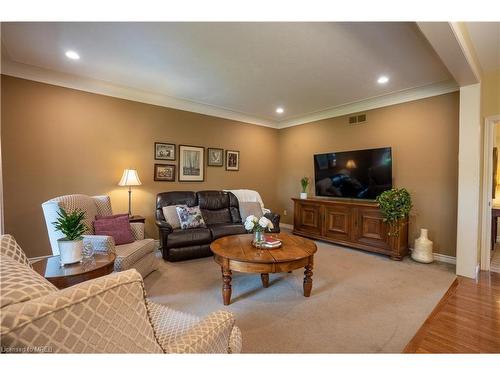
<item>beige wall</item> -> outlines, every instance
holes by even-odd
[[[482,112],[483,118],[500,114],[500,70],[489,72],[483,74],[481,82],[481,89]]]
[[[290,224],[293,219],[291,197],[298,196],[300,189],[299,179],[303,176],[314,178],[313,154],[330,152],[391,146],[393,155],[393,184],[397,187],[406,187],[412,195],[414,206],[414,214],[411,219],[410,244],[423,226],[429,229],[429,236],[434,242],[434,252],[455,256],[457,215],[458,129],[459,97],[457,92],[448,94],[402,104],[366,111],[368,122],[362,125],[348,125],[346,116],[324,120],[280,130],[280,172],[278,190],[278,197],[280,210],[286,209],[289,214],[282,219]],[[314,187],[311,186],[310,195],[314,194]]]
[[[240,123],[233,121],[103,96],[10,77],[2,75],[2,157],[3,161],[6,232],[14,234],[30,256],[48,254],[50,250],[40,203],[55,196],[69,193],[110,194],[115,212],[127,212],[127,191],[116,185],[124,168],[131,166],[138,169],[143,185],[135,189],[133,195],[133,212],[147,217],[147,235],[158,237],[153,218],[154,199],[158,192],[172,190],[196,190],[246,187],[258,190],[269,207],[282,214],[285,208],[289,215],[281,217],[283,222],[292,223],[293,212],[290,198],[299,194],[301,176],[313,176],[313,153],[391,146],[393,150],[394,185],[407,187],[414,196],[415,212],[411,226],[411,242],[420,227],[428,227],[437,252],[454,256],[456,238],[458,124],[458,93],[454,93],[369,111],[367,125],[347,126],[345,116],[280,130]],[[154,141],[241,150],[240,172],[228,172],[221,168],[211,167],[206,169],[206,181],[202,183],[153,182],[153,145]]]
[[[133,213],[147,217],[147,234],[156,238],[157,232],[153,218],[155,197],[158,192],[173,190],[194,190],[232,188],[249,188],[258,190],[269,207],[276,210],[276,181],[272,177],[277,171],[277,130],[208,116],[113,98],[10,77],[2,75],[2,125],[1,132],[4,185],[6,233],[13,233],[30,257],[51,253],[40,204],[55,196],[72,193],[95,194],[110,194],[114,212],[127,212],[127,189],[116,186],[124,169],[130,166],[137,168],[143,185],[133,190]],[[153,182],[154,141],[240,150],[240,172],[225,171],[223,167],[207,167],[205,183]]]

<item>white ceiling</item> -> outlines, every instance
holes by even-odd
[[[480,65],[484,72],[494,71],[500,69],[500,22],[467,22],[467,27],[475,49]]]
[[[114,84],[154,94],[160,94],[246,115],[272,123],[283,122],[365,99],[450,80],[451,76],[414,23],[334,23],[2,23],[3,59],[41,68]],[[82,57],[78,62],[69,60],[63,55],[68,48],[77,51]],[[383,86],[376,83],[380,74],[388,75],[390,82]],[[274,113],[277,106],[282,106],[286,111],[281,115]]]

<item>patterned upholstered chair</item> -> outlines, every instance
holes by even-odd
[[[116,252],[115,271],[120,271],[134,268],[144,277],[158,268],[158,258],[155,253],[156,252],[154,239],[144,239],[144,223],[131,223],[132,232],[136,241],[129,244],[115,245],[113,238],[109,236],[104,236],[94,235],[93,228],[93,222],[96,215],[106,216],[113,215],[109,196],[90,196],[79,194],[75,194],[57,197],[43,203],[42,206],[48,231],[49,238],[53,254],[58,256],[59,252],[57,241],[64,235],[55,229],[53,222],[57,219],[57,214],[61,207],[70,212],[76,209],[84,210],[85,214],[85,223],[88,229],[84,236],[84,242],[91,242],[96,252]]]
[[[166,306],[149,301],[146,297],[142,278],[136,270],[128,270],[88,281],[60,291],[32,269],[29,261],[12,236],[0,236],[0,282],[2,287],[0,291],[0,339],[3,352],[108,353],[237,353],[241,351],[241,332],[234,324],[234,315],[225,311],[217,311],[202,319],[172,310]]]

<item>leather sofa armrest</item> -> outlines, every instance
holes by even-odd
[[[279,233],[280,231],[280,215],[272,212],[271,212],[263,214],[265,215],[263,216],[267,218],[273,223],[273,229],[269,232]]]
[[[159,234],[160,246],[164,255],[164,258],[167,251],[166,245],[167,243],[168,235],[173,232],[173,229],[171,225],[164,220],[156,220],[156,226],[157,224],[159,230]]]
[[[160,231],[162,231],[170,233],[174,230],[170,224],[163,220],[156,220],[156,224],[158,227]]]

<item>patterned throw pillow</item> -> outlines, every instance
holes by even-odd
[[[200,210],[199,206],[189,207],[185,205],[179,205],[175,207],[179,218],[180,224],[181,229],[188,229],[193,228],[206,227],[203,217]]]

